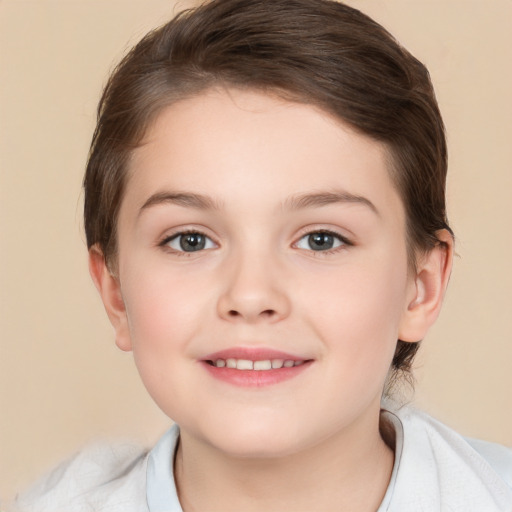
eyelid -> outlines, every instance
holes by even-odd
[[[172,241],[179,238],[181,236],[189,234],[198,234],[204,237],[212,243],[214,247],[209,247],[196,252],[200,252],[214,248],[219,246],[218,242],[211,236],[205,233],[206,230],[199,228],[189,227],[187,228],[177,228],[170,233],[165,234],[157,243],[158,247],[166,248],[175,253],[181,255],[190,255],[194,254],[194,250],[190,252],[171,247],[169,244]]]
[[[313,227],[309,227],[304,229],[297,239],[293,244],[293,247],[317,254],[319,255],[333,253],[354,245],[354,243],[347,237],[336,230],[327,228],[318,227],[318,228]],[[317,233],[328,234],[341,241],[340,245],[336,247],[322,251],[315,251],[312,249],[307,249],[298,247],[299,242],[304,239],[304,238]]]
[[[181,236],[188,234],[198,234],[203,236],[212,243],[214,247],[209,247],[195,252],[201,252],[219,247],[219,244],[213,236],[206,234],[207,229],[200,227],[176,227],[171,233],[167,233],[157,242],[157,246],[168,249],[173,252],[180,255],[189,255],[194,254],[194,251],[189,252],[174,248],[169,246],[169,242],[176,239]],[[313,249],[301,249],[309,252],[328,254],[342,250],[348,246],[353,246],[354,244],[347,236],[332,228],[310,226],[302,229],[300,234],[292,245],[292,247],[299,248],[297,246],[300,241],[306,237],[316,233],[324,233],[332,236],[341,242],[339,246],[321,251],[314,251]]]

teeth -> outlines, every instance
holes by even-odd
[[[254,370],[268,370],[272,368],[272,364],[270,360],[265,360],[261,361],[255,361],[253,366]]]
[[[218,359],[212,362],[215,367],[221,368],[225,367],[240,370],[249,370],[264,371],[274,369],[289,368],[302,365],[305,360],[297,360],[299,361],[278,359],[270,360],[260,360],[256,361],[241,359],[229,358],[225,360]]]
[[[253,361],[240,359],[241,360],[237,360],[236,367],[239,370],[252,370],[253,368]]]

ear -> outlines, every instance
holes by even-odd
[[[115,330],[116,343],[119,348],[124,351],[130,351],[132,347],[128,322],[127,315],[121,292],[119,279],[109,270],[102,251],[96,244],[89,249],[89,271],[95,285],[99,292],[109,319]]]
[[[453,256],[453,236],[449,231],[444,229],[436,233],[439,242],[434,248],[424,255],[417,264],[416,274],[412,279],[406,305],[399,327],[399,339],[406,342],[417,342],[423,339],[439,315],[451,272]]]

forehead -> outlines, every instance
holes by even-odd
[[[199,95],[176,102],[162,111],[148,130],[141,146],[135,150],[131,158],[125,201],[139,207],[153,194],[167,190],[188,190],[214,197],[217,201],[256,207],[266,204],[285,201],[287,196],[315,191],[342,190],[355,195],[370,196],[368,200],[383,207],[390,204],[400,211],[401,202],[390,178],[388,153],[385,145],[359,133],[346,124],[314,106],[286,101],[276,96],[252,91],[211,89]]]

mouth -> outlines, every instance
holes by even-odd
[[[299,366],[310,360],[277,359],[256,360],[231,358],[223,359],[220,358],[215,360],[206,360],[206,363],[217,368],[227,368],[246,371],[248,370],[259,371],[266,371],[284,368],[290,368],[295,366]]]
[[[209,355],[200,361],[208,372],[215,378],[236,386],[249,387],[258,387],[276,384],[293,378],[299,375],[307,368],[311,366],[314,360],[273,350],[257,348],[245,348],[241,347],[218,352]]]

